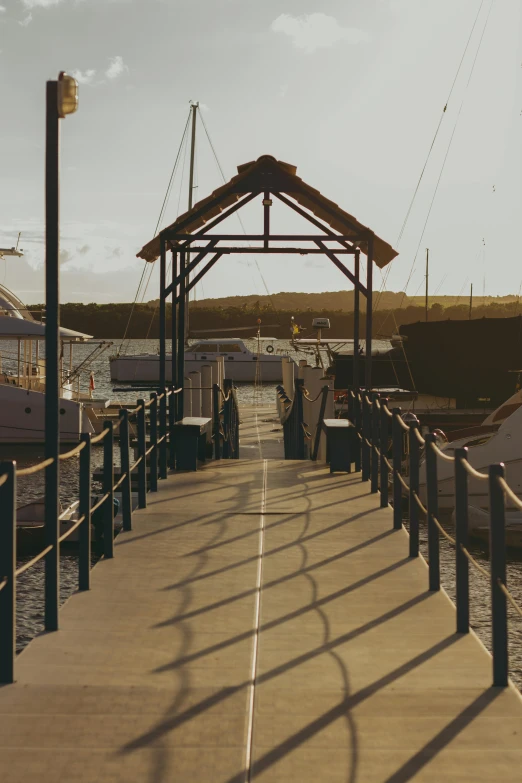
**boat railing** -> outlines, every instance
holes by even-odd
[[[17,479],[50,470],[55,465],[54,457],[25,468],[17,468],[15,460],[0,462],[0,684],[12,683],[14,679],[16,640],[16,583],[19,576],[45,558],[46,572],[44,589],[45,629],[49,631],[58,629],[59,589],[59,547],[74,531],[79,530],[78,590],[90,590],[91,552],[91,520],[94,513],[102,508],[103,528],[103,556],[111,559],[114,555],[114,493],[118,490],[121,494],[123,531],[132,530],[132,474],[137,470],[138,508],[145,508],[147,504],[147,491],[155,492],[158,488],[158,478],[166,479],[168,464],[174,467],[174,445],[175,399],[181,388],[166,388],[158,392],[152,392],[148,401],[138,400],[135,409],[120,409],[118,422],[106,421],[103,430],[98,435],[82,434],[80,444],[59,455],[59,462],[79,457],[79,494],[78,519],[60,536],[58,517],[47,512],[45,525],[46,545],[34,558],[16,568]],[[91,497],[92,446],[99,444],[103,447],[102,495],[93,506]],[[47,509],[57,510],[59,506],[56,482],[48,481],[45,491],[45,502]],[[135,421],[137,428],[137,459],[130,465],[130,423]],[[115,482],[114,449],[114,432],[119,429],[120,476]],[[53,523],[49,525],[48,520],[52,515]],[[147,428],[150,442],[147,446]]]
[[[440,539],[441,535],[455,550],[456,632],[466,634],[470,628],[469,565],[490,582],[491,609],[493,685],[503,687],[508,684],[509,670],[508,631],[508,603],[520,617],[522,609],[507,587],[506,546],[506,503],[522,511],[522,501],[506,481],[504,463],[490,464],[485,472],[477,470],[470,464],[467,447],[457,448],[451,455],[440,449],[432,432],[422,437],[417,420],[404,421],[400,407],[390,409],[388,400],[377,395],[351,391],[351,419],[357,427],[361,449],[362,481],[369,481],[372,494],[380,492],[380,507],[387,507],[389,502],[389,485],[391,485],[393,512],[393,530],[403,530],[403,500],[407,498],[407,512],[409,519],[409,558],[419,557],[419,521],[422,516],[427,522],[427,551],[429,591],[441,590],[440,565]],[[468,485],[470,479],[487,484],[489,497],[489,568],[484,568],[470,552]],[[441,460],[453,465],[455,518],[454,536],[439,521],[439,494],[438,464]],[[420,469],[423,456],[426,475],[426,506],[420,496]]]

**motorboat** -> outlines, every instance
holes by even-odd
[[[515,494],[522,497],[522,392],[518,391],[497,409],[488,415],[481,426],[468,429],[462,437],[445,442],[440,441],[438,445],[445,454],[452,456],[458,448],[467,447],[469,463],[477,470],[487,474],[489,465],[502,462],[505,466],[507,481]],[[438,479],[438,509],[447,510],[453,509],[455,504],[454,463],[439,459],[437,463]],[[489,487],[488,482],[470,476],[468,480],[468,496],[471,505],[487,509],[489,505]],[[419,475],[419,494],[422,501],[426,503],[426,464],[422,459]]]
[[[45,323],[36,321],[25,305],[6,286],[0,286],[0,444],[37,444],[45,441],[45,359],[39,350],[45,341]],[[96,427],[93,423],[96,419],[91,409],[98,405],[107,406],[108,400],[92,401],[88,394],[80,391],[81,368],[73,366],[73,344],[89,342],[92,336],[61,327],[59,332],[60,346],[60,440],[64,443],[77,443],[82,433],[95,433]],[[99,354],[109,346],[105,343],[98,343],[89,358]]]
[[[39,498],[28,503],[18,507],[16,528],[17,540],[17,552],[40,551],[45,545],[45,502],[43,498]],[[79,520],[79,501],[77,500],[64,508],[60,503],[59,524],[59,535],[62,536],[68,533]],[[91,519],[93,541],[100,541],[103,534],[103,507],[94,512]],[[121,493],[115,493],[114,502],[114,532],[120,532],[123,523],[121,511]],[[79,541],[79,526],[62,542],[62,546],[77,545]],[[137,505],[137,493],[132,493],[131,503],[134,509]],[[92,500],[94,506],[100,499],[98,495],[93,495]]]
[[[250,350],[241,339],[233,338],[204,339],[187,347],[185,351],[185,374],[201,370],[202,366],[219,357],[224,357],[225,376],[237,382],[249,383],[260,382],[282,382],[282,355],[276,352],[274,346],[275,338],[260,338],[263,349],[255,352]],[[111,380],[124,383],[143,382],[157,383],[159,379],[160,364],[158,354],[139,354],[135,355],[118,355],[110,358]],[[171,354],[166,355],[166,381],[171,382]]]

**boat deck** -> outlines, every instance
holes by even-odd
[[[133,531],[117,536],[114,560],[102,561],[93,570],[91,592],[74,595],[61,610],[61,631],[38,636],[17,659],[15,684],[0,688],[0,778],[3,783],[78,781],[97,783],[278,782],[379,783],[520,782],[522,763],[522,700],[516,688],[491,688],[491,658],[474,634],[455,635],[455,611],[445,593],[428,593],[425,561],[409,559],[406,531],[392,532],[392,510],[378,508],[379,500],[357,474],[330,474],[324,464],[282,460],[282,434],[273,409],[242,409],[241,460],[208,463],[200,472],[171,475],[148,500],[148,508],[133,514]]]

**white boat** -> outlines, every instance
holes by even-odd
[[[45,340],[45,324],[35,320],[22,302],[6,287],[0,285],[0,444],[37,444],[45,441],[45,360],[40,354],[40,346]],[[92,336],[61,327],[60,332],[61,354],[60,383],[60,440],[65,443],[77,443],[82,433],[94,433],[96,428],[90,420],[95,418],[92,410],[97,404],[106,407],[108,400],[93,401],[79,389],[80,373],[73,365],[73,344],[90,341]],[[101,342],[92,353],[100,353],[107,346]]]
[[[469,429],[466,436],[450,442],[438,444],[443,452],[452,456],[457,448],[468,447],[468,462],[477,470],[487,474],[489,465],[501,462],[505,464],[506,478],[514,493],[522,497],[522,392],[518,391],[495,411],[489,415],[479,427]],[[439,509],[454,509],[454,464],[438,459],[437,463],[438,479],[438,497]],[[489,491],[488,482],[470,476],[468,480],[468,496],[471,505],[487,509],[489,505]],[[420,498],[426,503],[426,473],[424,459],[420,467]]]
[[[201,367],[217,357],[224,357],[225,376],[237,382],[253,383],[257,380],[263,382],[282,382],[282,355],[274,353],[273,338],[260,338],[265,345],[264,352],[252,352],[241,339],[233,338],[204,339],[185,349],[185,373],[200,371]],[[141,382],[157,383],[159,379],[159,356],[155,354],[138,354],[136,355],[119,355],[110,358],[110,366],[111,380],[124,383]],[[171,382],[171,354],[166,355],[166,381]],[[259,367],[257,375],[255,367]]]

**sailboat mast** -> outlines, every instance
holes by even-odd
[[[426,262],[425,285],[425,321],[428,322],[428,292],[429,270],[429,250],[430,249],[426,248]]]
[[[191,142],[189,181],[188,206],[189,211],[192,209],[193,203],[194,177],[195,157],[196,133],[197,110],[199,106],[199,102],[191,103],[192,119]],[[188,346],[189,330],[189,293],[187,290],[185,309],[185,342]],[[188,284],[190,280],[190,275],[186,282]],[[189,263],[190,261],[190,253],[189,255]]]

